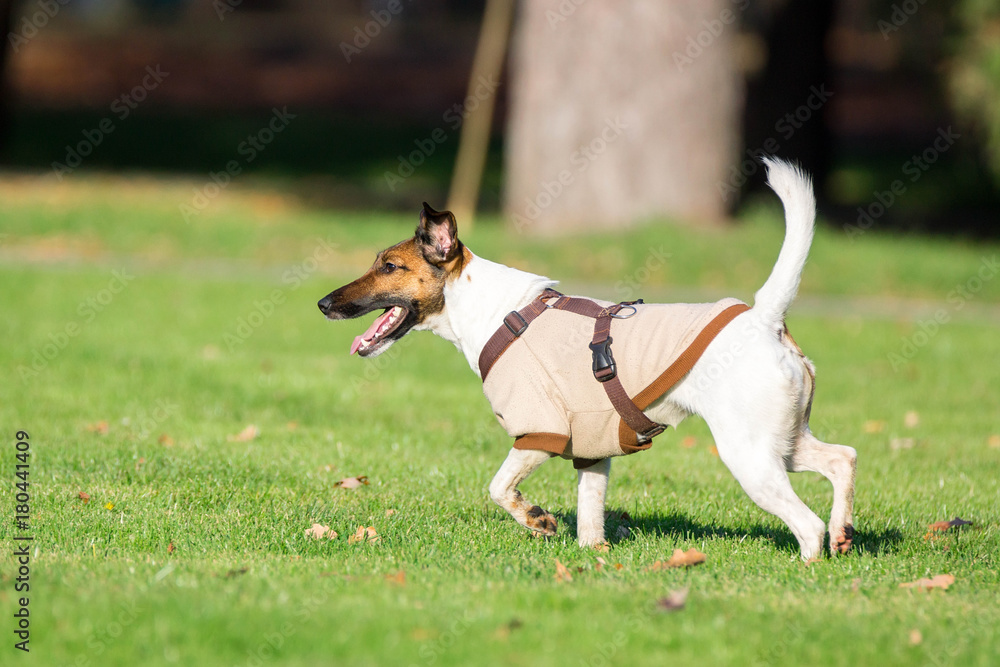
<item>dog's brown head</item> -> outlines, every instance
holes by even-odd
[[[380,252],[371,268],[360,278],[332,292],[318,302],[318,307],[328,319],[335,320],[356,318],[378,309],[384,309],[365,333],[355,338],[350,351],[364,357],[377,356],[430,316],[444,309],[444,288],[448,281],[458,276],[468,259],[468,252],[458,238],[456,218],[450,211],[436,211],[424,202],[419,224],[413,237]]]

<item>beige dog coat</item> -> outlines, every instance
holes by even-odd
[[[484,381],[484,391],[500,424],[516,440],[514,448],[544,450],[578,462],[580,468],[599,460],[649,449],[651,441],[637,439],[634,431],[625,425],[591,370],[592,354],[588,346],[595,327],[595,319],[564,310],[550,309],[538,316],[495,362]],[[611,321],[612,348],[622,386],[642,411],[671,388],[689,370],[709,342],[730,320],[749,307],[734,298],[710,304],[636,304],[636,314]],[[658,421],[674,427],[687,415],[679,409]],[[614,304],[594,300],[603,307]]]

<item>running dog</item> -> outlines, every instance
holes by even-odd
[[[851,447],[822,443],[808,429],[815,381],[814,368],[791,337],[783,321],[796,294],[813,236],[815,208],[811,179],[799,169],[780,160],[767,159],[769,184],[783,201],[787,232],[772,273],[755,296],[753,308],[732,299],[713,304],[617,304],[565,296],[553,290],[555,281],[486,260],[472,253],[458,238],[455,216],[424,205],[415,235],[379,253],[372,267],[361,277],[320,299],[318,307],[329,320],[351,319],[382,309],[370,327],[352,342],[350,353],[374,358],[412,330],[429,330],[454,343],[484,382],[484,390],[501,425],[517,440],[489,487],[491,498],[526,528],[549,537],[557,532],[554,516],[523,498],[517,486],[554,454],[573,459],[578,471],[577,541],[584,547],[604,544],[604,511],[611,457],[649,448],[651,437],[693,413],[703,417],[712,431],[720,457],[755,504],[783,520],[797,539],[804,561],[820,556],[827,529],[831,554],[848,552],[852,543],[856,451]],[[809,470],[825,476],[833,485],[833,508],[827,525],[801,501],[792,488],[787,473]]]

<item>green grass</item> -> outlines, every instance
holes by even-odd
[[[805,307],[794,309],[789,326],[820,369],[813,424],[820,437],[858,448],[857,547],[850,555],[803,566],[788,528],[753,505],[711,451],[711,436],[699,419],[659,438],[652,451],[615,461],[608,506],[631,514],[631,535],[615,540],[604,567],[574,543],[575,474],[568,462],[552,461],[522,486],[527,497],[558,515],[561,531],[550,541],[532,539],[487,498],[486,487],[509,447],[471,371],[449,343],[418,333],[374,362],[348,357],[349,341],[366,323],[325,323],[314,301],[367,266],[374,251],[411,232],[414,219],[315,211],[268,191],[229,190],[193,225],[184,225],[176,208],[190,197],[189,184],[92,179],[79,186],[6,181],[1,219],[0,422],[5,426],[0,461],[3,557],[0,568],[1,654],[12,665],[16,567],[11,557],[15,431],[27,430],[32,444],[31,654],[16,658],[38,665],[320,665],[852,664],[995,664],[1000,661],[1000,535],[1000,452],[989,438],[1000,434],[1000,386],[996,381],[998,280],[986,281],[960,311],[946,300],[998,247],[867,234],[853,243],[835,231],[820,230],[803,285]],[[467,240],[482,254],[614,294],[616,282],[637,279],[643,293],[727,291],[748,299],[766,276],[782,238],[774,209],[765,209],[725,233],[654,225],[621,235],[579,237],[563,244],[506,234],[488,219]],[[954,316],[900,365],[889,360],[920,332],[919,320],[890,313],[850,314],[855,297],[919,299]],[[801,497],[823,517],[830,512],[830,485],[813,474],[792,476]],[[706,564],[687,570],[649,571],[651,563],[692,546],[707,554]],[[914,592],[898,584],[946,572],[957,578],[948,591]],[[958,515],[974,524],[931,541],[924,538],[929,523]],[[241,324],[278,290],[280,303],[241,339]],[[656,600],[683,587],[690,591],[683,611],[660,613]],[[644,278],[634,271],[662,244],[672,257]],[[375,526],[380,542],[350,545],[347,537],[359,526]],[[332,527],[340,537],[316,542],[303,534],[315,521]],[[333,488],[337,479],[367,474],[371,485],[354,490]],[[250,423],[261,431],[251,442],[230,440]],[[121,268],[127,279],[120,293],[103,292]],[[337,245],[313,268],[319,238]],[[556,559],[571,569],[573,582],[554,579]],[[87,427],[106,420],[106,435]]]

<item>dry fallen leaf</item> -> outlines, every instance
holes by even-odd
[[[259,434],[259,430],[255,425],[250,424],[239,433],[235,435],[227,436],[227,440],[230,442],[246,442],[255,439]]]
[[[994,434],[989,436],[988,441],[988,446],[992,448],[1000,448],[1000,434]]]
[[[867,420],[863,426],[863,431],[868,434],[875,434],[883,432],[885,430],[887,423],[883,420]]]
[[[174,445],[174,441],[168,434],[164,433],[158,439],[158,443],[166,447],[170,447]]]
[[[685,552],[676,548],[668,561],[656,561],[646,569],[650,571],[657,571],[665,569],[694,566],[705,562],[707,557],[702,553],[693,548]]]
[[[296,430],[298,427],[298,422],[294,421],[289,421],[286,425],[287,430],[292,431]]]
[[[967,525],[972,525],[972,522],[964,520],[958,517],[956,517],[949,521],[941,521],[930,524],[929,529],[932,531],[944,531],[954,527],[961,527]]]
[[[385,517],[387,518],[393,516],[396,512],[398,510],[392,509],[387,509],[385,512]]]
[[[78,493],[78,498],[84,502],[84,504],[87,504],[90,500],[90,495],[85,492],[82,491]]]
[[[100,435],[105,435],[109,433],[109,423],[105,420],[86,425],[86,429],[87,431],[96,433]]]
[[[955,580],[955,576],[948,574],[943,574],[928,578],[923,578],[913,582],[899,584],[901,588],[915,588],[921,591],[924,591],[936,588],[947,589]]]
[[[167,549],[168,553],[173,553],[176,549],[173,542],[171,541],[168,545]]]
[[[557,581],[572,582],[572,577],[568,569],[557,559],[555,560],[556,568],[556,572],[554,577]]]
[[[908,428],[915,428],[919,425],[920,421],[919,415],[917,411],[911,410],[906,413],[904,417],[904,426]]]
[[[851,583],[851,591],[857,593],[859,590],[862,582],[861,578],[854,578]]]
[[[355,476],[357,477],[346,478],[339,481],[334,484],[334,487],[339,487],[345,489],[355,489],[369,484],[367,476]]]
[[[911,629],[909,633],[909,643],[914,646],[922,643],[922,633],[917,629]]]
[[[406,576],[404,570],[400,570],[396,573],[391,575],[385,575],[386,580],[390,582],[390,583],[394,583],[402,586],[406,584]]]
[[[937,536],[933,533],[938,532],[943,532],[953,528],[959,528],[968,525],[972,525],[972,522],[964,520],[956,516],[955,518],[949,521],[940,521],[933,523],[928,526],[928,532],[924,535],[924,539],[935,539]]]
[[[380,537],[373,526],[368,526],[370,527],[359,526],[355,533],[348,538],[348,543],[353,544],[367,542],[372,543],[380,541]]]
[[[603,569],[606,564],[606,561],[601,557],[597,557],[597,564],[595,567],[595,571],[599,572]]]
[[[600,553],[608,553],[610,550],[610,544],[606,541],[599,544],[593,546],[594,550]]]
[[[657,601],[657,608],[662,611],[668,612],[680,610],[684,608],[689,589],[686,588],[671,592],[671,593]]]
[[[687,448],[692,448],[696,446],[698,442],[696,437],[692,436],[685,436],[680,443],[682,447]]]
[[[718,449],[716,445],[712,445],[709,449],[710,454],[718,458],[719,454],[719,453]]]
[[[311,528],[305,530],[305,537],[311,537],[317,540],[324,537],[328,539],[335,539],[339,536],[335,531],[331,530],[328,526],[324,526],[318,523],[314,523]]]

